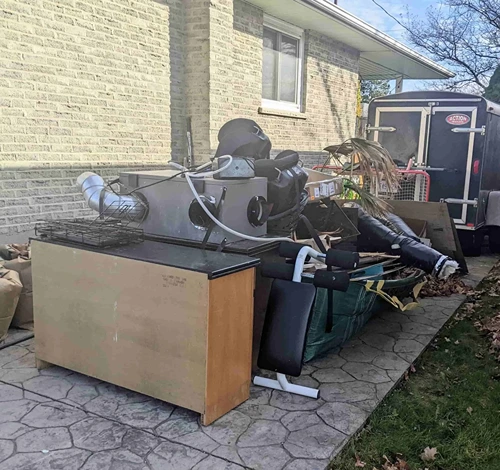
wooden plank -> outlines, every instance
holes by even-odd
[[[200,412],[204,412],[208,297],[208,278],[204,274],[72,248],[33,241],[32,250],[36,353],[37,359],[59,365],[144,394]]]
[[[443,254],[454,258],[457,247],[453,231],[452,222],[449,215],[447,203],[431,202],[409,201],[402,201],[390,200],[389,203],[392,208],[392,212],[402,218],[409,217],[413,219],[427,221],[427,236],[431,241],[432,247]]]
[[[467,263],[465,258],[463,252],[457,231],[454,221],[451,217],[450,217],[453,233],[455,240],[456,249],[454,259],[458,262],[460,267],[463,272],[463,273],[467,274],[469,272],[468,269]]]
[[[252,350],[253,305],[255,269],[249,269],[229,276],[211,281],[209,285],[209,304],[207,354],[207,364],[205,410],[202,421],[205,426],[209,424],[244,401],[249,398],[249,389],[251,378]]]

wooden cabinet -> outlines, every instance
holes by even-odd
[[[32,255],[36,356],[39,367],[54,364],[202,413],[202,423],[207,425],[247,399],[251,377],[253,298],[256,259],[243,256],[222,254],[146,241],[139,247],[98,250],[34,240],[32,244]]]

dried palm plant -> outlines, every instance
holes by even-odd
[[[377,142],[358,138],[351,138],[341,144],[327,147],[323,149],[331,154],[325,164],[325,166],[331,158],[342,164],[342,159],[348,158],[350,161],[346,167],[344,166],[343,174],[347,171],[353,171],[355,167],[359,167],[359,171],[362,175],[370,177],[378,189],[382,180],[386,183],[388,187],[393,188],[399,187],[397,168],[388,151]]]
[[[324,165],[324,168],[332,158],[343,168],[337,173],[344,178],[345,193],[354,193],[360,205],[371,215],[375,217],[383,217],[389,210],[389,205],[383,200],[376,196],[383,180],[389,189],[399,188],[399,180],[396,166],[387,150],[378,143],[359,138],[351,138],[339,145],[328,146],[324,150],[330,154]],[[357,177],[361,176],[360,181],[367,177],[370,182],[370,186],[375,189],[375,194],[353,181],[354,171]]]
[[[388,203],[384,200],[376,196],[360,186],[350,179],[348,178],[344,178],[344,188],[346,192],[353,192],[357,194],[356,202],[370,215],[376,218],[385,218],[386,215],[391,209]],[[349,199],[353,199],[351,196]]]

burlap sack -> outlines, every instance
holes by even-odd
[[[8,261],[1,262],[4,268],[17,272],[19,276],[22,286],[22,290],[14,317],[12,321],[11,325],[20,328],[32,329],[33,323],[33,305],[32,284],[31,259],[18,258]]]
[[[22,285],[20,281],[19,275],[17,272],[6,269],[0,267],[0,341],[4,339],[8,332],[8,330],[15,312],[22,289]]]

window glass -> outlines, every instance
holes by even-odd
[[[262,96],[263,100],[275,102],[276,103],[263,103],[264,105],[277,106],[282,109],[289,109],[294,111],[300,110],[300,101],[301,51],[301,39],[269,27],[264,27],[263,38],[263,59],[262,82]]]
[[[267,28],[264,28],[264,45],[263,68],[263,98],[271,100],[277,100],[278,65],[279,56],[278,47],[278,33]]]
[[[279,98],[281,101],[296,102],[297,80],[299,49],[299,40],[281,34],[280,63],[280,72],[279,76],[280,84],[280,94]]]

